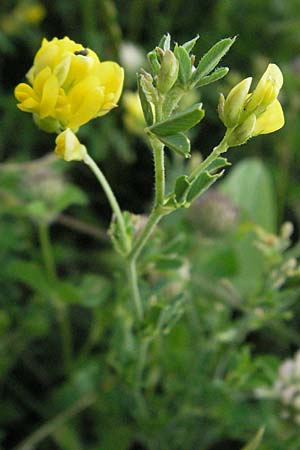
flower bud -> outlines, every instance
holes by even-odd
[[[160,64],[158,60],[157,54],[156,50],[153,50],[147,54],[147,58],[148,60],[153,74],[156,75],[159,73],[161,65]]]
[[[244,144],[247,140],[253,136],[253,134],[255,127],[256,122],[256,118],[255,114],[251,114],[242,124],[237,126],[230,135],[227,142],[230,147],[233,147],[238,146]]]
[[[224,105],[224,111],[223,115],[224,119],[224,123],[227,128],[232,128],[239,124],[240,117],[244,107],[245,101],[249,91],[252,80],[252,76],[243,80],[239,83],[231,90],[226,99]]]
[[[162,58],[161,67],[157,79],[157,88],[160,92],[164,94],[168,92],[173,86],[177,80],[178,76],[179,67],[179,63],[173,52],[169,50],[166,50]]]
[[[87,151],[85,146],[81,144],[76,136],[71,129],[67,129],[59,134],[56,139],[56,144],[55,153],[66,161],[80,161],[84,160],[85,156],[87,155]]]

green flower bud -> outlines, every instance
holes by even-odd
[[[254,132],[256,123],[256,118],[255,114],[251,114],[244,122],[236,127],[232,132],[229,137],[227,142],[229,146],[229,147],[233,147],[238,146],[243,144],[250,138],[251,138]]]
[[[241,114],[244,108],[245,103],[250,87],[252,80],[250,76],[239,83],[231,90],[226,99],[224,105],[224,118],[223,122],[227,128],[232,128],[238,125],[240,120]]]
[[[161,65],[160,64],[158,60],[158,58],[156,50],[153,50],[147,54],[147,58],[149,62],[153,75],[157,75],[159,73]]]
[[[161,67],[159,73],[157,77],[157,88],[160,92],[164,94],[168,92],[173,86],[177,80],[178,76],[179,68],[179,63],[173,52],[169,50],[166,50],[162,58]]]

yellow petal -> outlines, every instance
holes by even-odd
[[[17,85],[14,91],[14,96],[15,94],[16,99],[22,102],[29,97],[33,97],[34,96],[34,92],[33,90],[28,84],[24,83],[21,83]]]
[[[57,78],[59,84],[61,87],[64,83],[68,75],[70,69],[71,61],[71,57],[72,56],[68,55],[60,61],[58,65],[56,65],[53,71],[53,73]]]
[[[253,135],[254,136],[262,134],[266,134],[274,132],[283,127],[284,123],[285,123],[283,111],[280,102],[276,99],[266,110],[266,111],[257,118],[256,124]]]
[[[87,89],[82,96],[80,104],[78,108],[74,111],[72,111],[72,115],[69,124],[69,128],[76,128],[86,123],[97,116],[102,107],[103,101],[103,92],[102,88],[96,87],[92,89]],[[71,107],[73,106],[71,103]]]
[[[19,104],[16,106],[21,110],[27,112],[38,112],[39,108],[39,103],[34,99],[30,97]]]
[[[266,107],[272,103],[277,97],[282,86],[283,82],[283,78],[282,73],[279,67],[275,64],[269,64],[266,70],[259,81],[257,85],[246,106],[246,111],[252,112],[260,106]]]
[[[41,96],[44,88],[44,85],[46,81],[51,75],[51,69],[48,67],[46,67],[41,71],[39,73],[34,80],[33,84],[33,88],[35,92],[37,95]]]
[[[51,75],[47,80],[44,85],[44,87],[41,101],[40,106],[40,117],[43,118],[50,115],[54,115],[54,108],[57,100],[59,89],[59,85],[57,79],[54,75]]]
[[[108,61],[100,64],[100,68],[98,74],[99,84],[105,87],[105,94],[113,94],[113,101],[116,105],[120,97],[122,91],[124,78],[124,70],[115,62]]]

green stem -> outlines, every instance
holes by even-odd
[[[229,147],[227,143],[228,135],[227,131],[224,137],[220,143],[215,147],[210,155],[198,166],[193,170],[189,176],[189,181],[191,181],[194,179],[212,163],[220,154],[225,152],[227,151]]]
[[[141,251],[145,245],[153,231],[156,225],[164,214],[159,210],[154,209],[150,215],[146,224],[142,231],[138,237],[131,251],[127,257],[131,260],[135,260],[138,258]]]
[[[125,249],[129,252],[130,246],[127,237],[125,222],[119,205],[115,196],[110,186],[103,173],[92,158],[87,154],[84,159],[84,161],[91,169],[95,175],[102,187],[106,195],[112,209],[116,217],[119,227],[121,235],[122,242]]]
[[[56,310],[57,318],[60,327],[62,343],[62,348],[65,367],[67,372],[70,370],[72,361],[72,339],[71,328],[67,309],[65,305],[55,293],[52,293],[51,301]],[[56,285],[58,280],[56,270],[49,233],[49,226],[44,223],[39,223],[39,237],[41,250],[50,285]]]
[[[129,278],[129,283],[131,292],[137,315],[139,321],[142,321],[144,317],[144,313],[143,306],[139,290],[138,283],[136,264],[136,259],[132,259],[127,261],[128,274]]]
[[[155,194],[154,207],[156,208],[162,206],[164,201],[165,191],[165,179],[164,156],[164,146],[156,137],[151,137],[150,140],[153,151],[154,158],[155,174]]]
[[[129,280],[132,294],[139,320],[143,320],[143,307],[139,291],[136,269],[136,261],[149,238],[155,226],[163,215],[161,207],[162,208],[164,202],[165,190],[164,150],[164,145],[156,138],[151,136],[150,140],[154,155],[155,173],[155,193],[154,208],[148,219],[147,223],[135,242],[128,256],[128,266]]]

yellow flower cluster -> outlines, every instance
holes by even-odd
[[[46,131],[58,133],[68,128],[76,132],[78,128],[96,117],[104,115],[117,105],[123,87],[124,71],[117,63],[108,61],[101,63],[95,52],[71,40],[67,36],[62,39],[54,38],[50,41],[44,39],[40,48],[35,56],[33,65],[27,74],[28,83],[20,83],[15,89],[15,96],[19,102],[18,107],[23,111],[32,113],[37,124]]]
[[[267,134],[275,131],[283,127],[284,123],[284,116],[281,105],[277,98],[283,83],[283,78],[280,68],[275,64],[269,64],[266,70],[259,81],[253,93],[248,94],[252,80],[251,77],[244,79],[231,90],[226,99],[221,93],[219,105],[219,114],[221,119],[227,128],[233,129],[229,144],[232,145],[239,145],[243,143],[251,137],[263,134]]]

